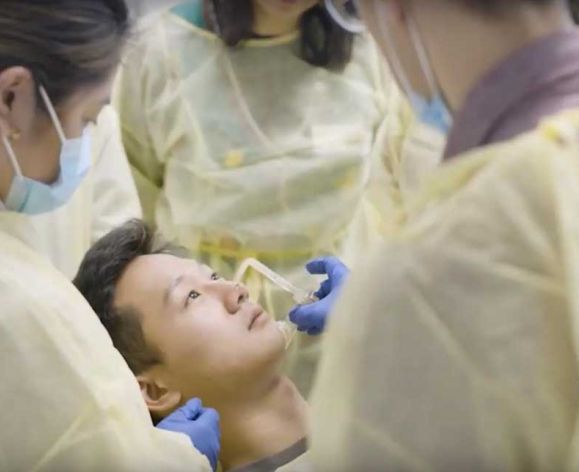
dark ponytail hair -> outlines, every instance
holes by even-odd
[[[13,66],[22,66],[29,69],[38,83],[43,85],[54,103],[58,104],[79,88],[102,81],[114,71],[120,60],[123,45],[129,33],[129,19],[128,10],[124,0],[24,0],[0,0],[0,71]]]
[[[302,15],[300,22],[301,36],[299,54],[302,59],[310,64],[331,69],[343,69],[351,59],[354,35],[348,32],[335,23],[323,6],[316,5]],[[233,47],[254,36],[252,29],[253,23],[253,6],[251,0],[204,0],[204,9],[205,17],[210,28],[217,33],[228,46]]]

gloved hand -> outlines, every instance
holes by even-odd
[[[196,449],[208,458],[213,470],[216,470],[220,447],[221,434],[219,426],[219,415],[217,411],[211,408],[203,408],[200,400],[196,398],[190,400],[183,406],[168,416],[158,423],[157,428],[185,434],[189,437]]]
[[[335,257],[323,257],[309,262],[306,266],[306,268],[310,274],[327,274],[328,278],[322,282],[319,289],[315,294],[320,300],[310,304],[298,305],[290,311],[289,317],[292,322],[297,325],[299,331],[305,331],[310,335],[318,335],[322,333],[325,327],[327,317],[331,310],[339,294],[341,288],[349,274],[349,270],[340,260]]]

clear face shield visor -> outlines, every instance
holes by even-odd
[[[360,33],[364,31],[365,27],[361,19],[360,20],[358,1],[356,0],[325,0],[324,2],[327,10],[336,23],[346,30],[352,33]]]

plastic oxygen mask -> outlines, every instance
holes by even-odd
[[[237,283],[241,283],[247,270],[251,268],[262,275],[275,285],[292,295],[294,301],[298,304],[308,304],[319,300],[313,293],[297,287],[277,273],[266,266],[255,258],[246,258],[240,265],[233,280]],[[286,350],[294,338],[298,328],[287,318],[282,321],[277,321],[277,326],[284,338],[286,345]]]

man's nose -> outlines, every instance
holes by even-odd
[[[248,300],[249,296],[247,289],[244,285],[227,281],[217,281],[215,288],[219,293],[222,298],[226,308],[229,313],[234,314],[238,312],[242,304]]]

